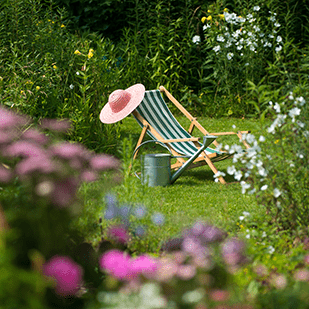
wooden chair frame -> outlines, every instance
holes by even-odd
[[[180,139],[164,139],[135,109],[132,114],[142,125],[142,131],[141,133],[134,151],[134,155],[133,159],[135,159],[138,153],[139,148],[143,142],[144,139],[147,132],[148,131],[155,137],[157,141],[162,143],[168,147],[173,156],[175,156],[177,160],[176,163],[172,164],[170,168],[176,170],[182,166],[186,161],[183,156],[173,149],[169,143],[174,142],[179,142],[192,141],[198,149],[201,145],[197,142],[201,139],[197,137],[186,138]],[[224,136],[225,135],[237,135],[247,149],[251,147],[242,139],[242,135],[251,132],[249,131],[227,132],[209,132],[198,122],[196,118],[191,115],[172,95],[165,87],[161,86],[159,88],[160,92],[165,94],[170,101],[189,119],[191,123],[187,131],[191,136],[195,127],[204,135]],[[210,167],[214,174],[218,173],[217,168],[213,165],[212,159],[216,157],[217,153],[208,154],[204,153],[195,159],[194,163],[188,168],[192,168],[208,164],[207,165]],[[223,177],[221,176],[218,178],[221,184],[225,184],[226,183]],[[214,139],[213,143],[216,147],[220,144]]]

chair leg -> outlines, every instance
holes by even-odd
[[[218,173],[218,171],[212,162],[206,154],[204,157],[204,158],[206,162],[213,172],[214,174]],[[221,176],[217,179],[219,180],[221,184],[226,184],[226,182],[222,176]]]

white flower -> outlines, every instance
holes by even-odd
[[[206,24],[208,25],[204,25],[203,28],[204,31],[212,26],[209,25],[211,24]]]
[[[238,181],[242,178],[242,172],[240,171],[236,171],[234,174],[234,178]]]
[[[261,135],[259,138],[259,140],[260,142],[264,142],[266,140],[264,136]]]
[[[298,105],[303,106],[306,102],[304,98],[303,97],[299,97],[294,100],[296,100],[296,104],[300,104]]]
[[[215,182],[218,182],[219,181],[218,177],[219,179],[222,175],[223,178],[226,174],[223,172],[218,171],[213,177],[215,178]]]
[[[248,239],[250,239],[250,234],[247,234],[246,237]]]
[[[195,35],[192,39],[193,43],[198,44],[201,40],[201,39],[199,35]]]
[[[245,211],[243,211],[243,215],[246,216],[250,216],[250,213]]]
[[[230,175],[233,175],[236,171],[236,169],[234,165],[233,166],[229,166],[227,169],[227,173]]]
[[[227,59],[230,60],[233,58],[234,54],[230,52],[227,54]]]
[[[218,45],[213,48],[213,49],[216,53],[220,51],[221,47]]]
[[[278,43],[282,42],[282,37],[280,36],[278,36],[276,40]]]
[[[262,236],[263,238],[267,236],[266,232],[264,231],[263,230]]]
[[[232,127],[234,130],[236,127],[236,125],[233,124]]]
[[[243,195],[246,191],[248,189],[252,186],[244,181],[241,181],[240,184],[242,188],[242,193]]]
[[[281,195],[281,191],[279,189],[275,188],[273,192],[275,198],[277,198]]]
[[[266,249],[268,249],[268,253],[270,254],[274,253],[275,249],[273,246],[270,246]]]
[[[298,108],[296,107],[294,108],[289,111],[289,115],[292,119],[292,122],[296,121],[295,120],[295,116],[300,115],[300,111],[302,111]]]
[[[275,23],[274,24],[275,27],[280,27],[281,25],[277,22]]]
[[[277,53],[282,50],[282,46],[280,45],[275,48],[276,53]]]
[[[76,75],[80,75],[80,73],[78,72],[76,72]]]
[[[245,135],[244,139],[250,144],[254,142],[255,140],[255,138],[253,134],[248,133],[248,134]]]
[[[268,187],[268,185],[265,185],[260,188],[261,191],[265,191]]]
[[[74,87],[74,85],[72,84],[68,87],[72,90]]]
[[[280,111],[280,105],[276,102],[273,108],[274,108],[277,113],[280,113],[281,109]]]
[[[253,11],[259,11],[260,9],[260,7],[258,6],[254,6],[253,9]]]
[[[225,39],[222,35],[218,35],[217,37],[217,41],[220,42],[224,42],[225,40]]]

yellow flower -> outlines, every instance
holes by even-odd
[[[57,66],[55,65],[52,66],[54,67],[52,68],[57,69]]]
[[[212,16],[211,15],[206,18],[209,22],[210,21],[212,20]]]
[[[213,12],[209,9],[208,8],[207,13],[211,13]]]
[[[224,14],[219,14],[218,17],[222,20],[224,20]]]
[[[228,9],[226,8],[225,7],[223,11],[225,12],[228,12]]]
[[[62,23],[61,28],[65,28],[65,24],[64,26]]]
[[[40,86],[36,86],[36,87],[37,92],[40,88]]]
[[[25,95],[25,93],[22,89],[20,93],[22,94],[20,95]]]
[[[279,139],[274,142],[275,144],[279,143]]]
[[[206,23],[204,22],[208,19],[205,17],[206,16],[202,17],[201,22],[204,23]]]
[[[75,50],[74,54],[79,55],[82,53],[78,50]]]
[[[93,54],[94,50],[92,49],[90,49],[88,53],[88,59],[92,58],[93,56]]]

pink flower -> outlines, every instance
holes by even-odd
[[[1,107],[0,110],[0,129],[5,129],[12,128],[18,126],[22,126],[26,124],[27,122],[27,118],[24,116],[20,116],[16,114],[5,108]]]
[[[130,268],[131,264],[130,257],[126,254],[119,250],[115,249],[109,251],[101,256],[100,261],[100,266],[102,270],[105,270],[113,276],[118,279],[123,280],[129,279],[131,275]]]
[[[223,302],[221,301],[226,301],[230,298],[230,294],[229,291],[223,290],[212,290],[210,293],[210,298],[214,301]]]
[[[66,256],[54,256],[47,262],[43,266],[43,272],[45,276],[53,278],[56,282],[56,287],[55,289],[56,293],[62,296],[75,295],[79,291],[81,283],[82,283],[83,269],[76,263],[70,258]]]
[[[125,252],[115,249],[109,251],[102,256],[100,260],[100,265],[101,269],[106,271],[116,278],[120,280],[125,280],[129,281],[137,278],[138,276],[143,275],[150,277],[155,274],[158,265],[155,259],[146,255],[142,255],[133,259],[129,257]]]
[[[48,157],[43,155],[44,156],[38,157],[30,157],[19,162],[16,167],[16,173],[20,175],[27,175],[31,174],[35,172],[38,172],[46,174],[50,173],[56,170],[54,163],[50,161]]]
[[[20,140],[16,142],[7,147],[5,151],[5,154],[9,156],[20,157],[37,157],[44,156],[46,151],[36,144],[32,142]]]
[[[63,180],[59,180],[54,183],[54,190],[52,196],[52,202],[60,207],[63,207],[68,206],[71,201],[75,198],[77,189],[78,187],[78,182],[75,178],[71,177]]]
[[[69,130],[71,126],[70,122],[67,120],[46,119],[43,119],[42,122],[41,126],[46,129],[47,129],[58,132],[65,132]]]
[[[75,157],[81,157],[86,156],[87,152],[87,151],[82,145],[78,144],[71,143],[67,142],[62,142],[57,144],[52,147],[52,153],[57,156],[66,159],[71,159]]]
[[[24,139],[31,140],[39,144],[44,144],[48,141],[48,137],[44,134],[39,132],[38,130],[32,129],[28,129],[28,130],[24,132],[22,136]]]
[[[109,228],[108,232],[107,232],[110,238],[115,240],[120,243],[124,244],[128,242],[129,240],[129,236],[127,231],[123,226],[119,225],[120,226],[113,226]]]
[[[100,155],[96,155],[91,158],[90,163],[91,167],[96,170],[100,170],[113,169],[118,167],[119,166],[119,162],[114,157],[107,155],[102,154]]]
[[[131,261],[130,272],[131,272],[133,276],[142,274],[146,276],[152,276],[156,271],[158,266],[157,261],[153,258],[149,256],[145,255],[142,255],[135,258]]]

